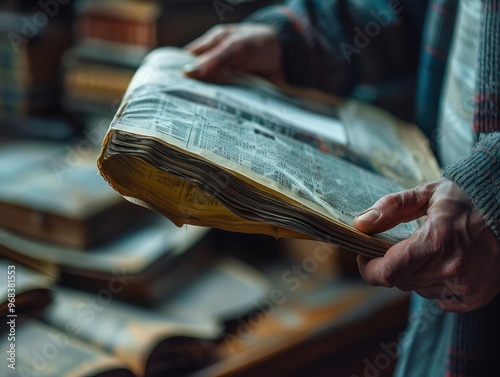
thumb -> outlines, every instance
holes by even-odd
[[[413,189],[387,195],[378,200],[374,205],[356,217],[354,221],[354,226],[359,230],[366,233],[379,233],[392,228],[399,224],[420,218],[426,213],[433,190],[430,186],[427,185],[422,187],[418,187]]]

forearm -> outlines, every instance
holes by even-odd
[[[376,83],[395,77],[407,77],[416,73],[420,43],[420,37],[426,2],[394,1],[346,1],[295,0],[286,2],[286,6],[277,6],[264,9],[248,18],[247,22],[260,22],[272,25],[278,32],[283,52],[283,66],[289,82],[296,85],[320,88],[337,94],[346,95],[357,83]]]

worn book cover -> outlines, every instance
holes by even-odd
[[[13,232],[45,242],[81,248],[85,248],[108,241],[127,230],[139,226],[152,215],[144,210],[130,204],[105,185],[97,175],[95,164],[96,153],[88,144],[71,146],[63,143],[26,143],[5,144],[0,150],[0,223],[0,227]]]

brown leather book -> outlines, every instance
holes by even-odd
[[[143,46],[149,48],[153,48],[158,44],[157,39],[157,29],[161,12],[161,6],[160,2],[147,2],[126,0],[118,2],[111,0],[87,0],[79,3],[76,10],[77,14],[76,33],[80,40],[93,41],[97,40],[118,43]]]
[[[112,103],[121,99],[133,75],[148,50],[140,46],[122,45],[114,43],[86,43],[72,48],[66,53],[63,62],[63,70],[64,92],[63,104],[68,110],[78,111],[96,108],[105,111],[109,111]]]
[[[108,187],[97,174],[95,159],[96,155],[89,140],[75,145],[43,143],[19,143],[4,145],[0,150],[0,227],[41,241],[80,248],[85,248],[105,242],[135,226],[139,226],[149,218],[150,212],[129,203]]]
[[[35,266],[47,264],[61,272],[61,283],[76,287],[84,287],[88,290],[96,291],[112,288],[116,296],[128,301],[139,302],[143,304],[167,297],[177,291],[176,287],[188,283],[198,277],[201,270],[205,268],[213,257],[207,236],[208,229],[196,227],[178,228],[169,221],[157,215],[152,223],[142,228],[127,233],[109,243],[82,251],[71,247],[52,245],[17,235],[12,232],[4,231],[5,237],[0,246],[0,253],[22,265]]]

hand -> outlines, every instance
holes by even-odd
[[[458,185],[446,178],[402,192],[388,195],[376,202],[373,206],[355,219],[355,226],[358,230],[368,233],[379,233],[405,222],[427,215],[424,224],[408,239],[398,243],[389,249],[384,257],[371,259],[358,255],[358,265],[362,278],[371,284],[389,287],[395,286],[404,291],[414,291],[425,298],[434,299],[443,310],[455,312],[465,312],[481,308],[492,300],[500,292],[500,243],[486,223],[484,218],[476,211],[467,195]]]
[[[217,25],[185,47],[188,51],[199,57],[197,66],[185,67],[184,72],[190,77],[211,81],[217,81],[217,77],[221,75],[223,71],[229,69],[234,71],[251,73],[259,75],[277,84],[284,83],[285,79],[282,69],[281,47],[276,33],[272,27],[262,24],[243,24]]]

